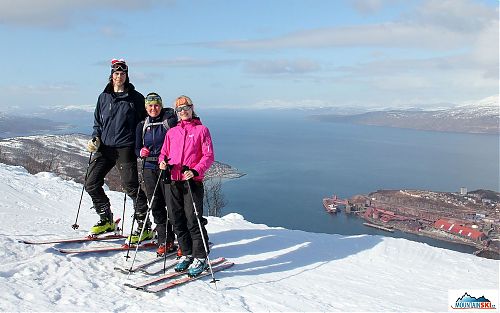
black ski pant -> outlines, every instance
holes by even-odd
[[[157,226],[158,238],[160,244],[166,242],[173,242],[175,238],[173,227],[167,215],[166,204],[164,196],[164,190],[169,185],[164,184],[162,180],[159,181],[153,202],[151,204],[151,209],[155,224],[160,225],[165,225],[166,229],[166,238],[164,233],[160,235],[159,229],[165,232],[165,228]],[[160,174],[160,169],[152,169],[144,168],[143,173],[144,190],[149,203],[153,197],[153,193]]]
[[[145,194],[139,187],[136,156],[133,147],[115,148],[101,145],[100,149],[95,153],[91,161],[89,168],[87,179],[85,183],[85,188],[91,198],[95,209],[98,213],[105,207],[109,207],[110,200],[105,193],[103,188],[105,176],[110,172],[112,168],[116,165],[119,172],[122,187],[124,191],[134,202],[134,213],[137,220],[144,220],[147,210],[147,200]]]
[[[165,198],[167,202],[167,206],[171,220],[174,225],[174,231],[177,236],[178,243],[182,251],[183,255],[191,255],[196,258],[206,258],[207,255],[205,251],[209,251],[209,246],[203,247],[203,235],[208,246],[208,235],[205,226],[208,222],[203,216],[203,199],[204,191],[202,182],[189,181],[193,198],[191,198],[186,181],[172,181],[171,185],[166,185],[165,192]],[[201,232],[194,209],[193,200],[196,206],[202,227]]]

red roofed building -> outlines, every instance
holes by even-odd
[[[466,238],[477,241],[481,241],[486,239],[486,235],[482,232],[469,227],[458,224],[453,223],[440,219],[435,222],[434,225],[435,228]]]

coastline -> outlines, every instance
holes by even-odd
[[[472,247],[475,255],[500,260],[500,193],[483,189],[467,192],[466,188],[461,188],[460,192],[439,192],[423,190],[378,190],[367,195],[356,195],[348,199],[341,199],[334,195],[330,198],[324,198],[322,202],[328,201],[337,206],[342,206],[346,214],[354,215],[364,220],[363,225],[392,233],[396,230],[400,232],[428,238],[434,240]]]
[[[376,220],[363,217],[362,211],[355,211],[357,212],[352,212],[352,214],[368,222],[363,225],[377,228],[386,231],[386,229],[397,230],[401,232],[429,238],[442,241],[474,247],[476,250],[473,254],[477,256],[484,257],[483,256],[494,259],[500,259],[500,254],[496,248],[486,246],[480,243],[469,240],[450,234],[446,232],[430,228],[413,230],[397,223],[383,224]]]

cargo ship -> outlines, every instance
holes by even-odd
[[[328,213],[337,213],[337,212],[339,209],[334,199],[332,198],[324,198],[323,201],[323,205],[325,209]]]

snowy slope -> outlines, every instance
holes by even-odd
[[[498,289],[499,262],[400,239],[377,236],[346,236],[301,232],[249,223],[238,214],[229,214],[222,218],[209,218],[208,229],[211,241],[215,243],[210,257],[223,256],[235,262],[236,266],[224,272],[215,273],[220,280],[217,290],[204,279],[161,294],[148,294],[125,287],[127,276],[112,270],[115,265],[128,265],[122,252],[102,255],[73,256],[61,255],[49,246],[32,246],[18,243],[19,239],[43,237],[74,236],[73,224],[82,186],[47,173],[42,173],[32,176],[22,168],[0,164],[0,257],[3,264],[0,270],[0,311],[274,311],[448,311],[448,289]],[[96,221],[97,215],[89,211],[90,199],[85,194],[79,221],[80,229],[87,229]],[[123,193],[110,192],[115,215],[122,215]],[[143,251],[138,253],[138,260],[143,260],[154,253]],[[134,273],[128,280],[137,281],[144,277]],[[132,212],[128,201],[127,216]],[[84,230],[78,230],[77,234],[84,235]],[[95,242],[89,245],[102,245]]]

